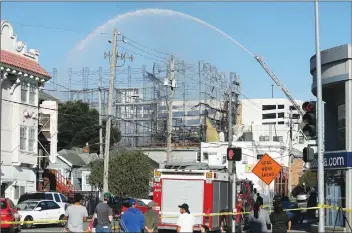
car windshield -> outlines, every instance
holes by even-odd
[[[19,203],[21,203],[28,200],[45,200],[46,198],[45,199],[45,194],[43,193],[28,193],[21,195],[21,196],[18,202]]]
[[[32,210],[37,206],[38,202],[34,202],[34,201],[32,202],[23,202],[17,205],[17,208],[20,210],[24,211],[28,211]]]
[[[5,201],[1,201],[1,209],[6,209],[7,207],[7,203]]]

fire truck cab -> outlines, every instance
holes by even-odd
[[[153,199],[157,206],[161,220],[160,219],[159,229],[175,230],[179,214],[180,216],[178,205],[185,203],[189,204],[190,212],[195,215],[195,230],[199,229],[199,225],[207,225],[211,231],[220,230],[222,222],[219,215],[211,216],[201,216],[201,214],[226,212],[230,209],[228,203],[229,173],[225,167],[216,167],[201,163],[193,164],[168,164],[162,169],[157,169],[154,171],[153,192]]]

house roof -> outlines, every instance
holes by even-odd
[[[85,166],[86,164],[81,158],[77,152],[70,150],[62,149],[64,150],[59,151],[58,153],[63,159],[68,161],[73,166]]]
[[[51,78],[50,74],[36,62],[27,58],[24,57],[5,50],[1,50],[0,53],[0,62],[23,70],[31,72],[35,74],[49,78]]]
[[[41,90],[40,92],[39,90],[39,98],[40,100],[44,100],[44,101],[46,100],[60,102],[59,100],[52,96],[47,93],[45,93],[45,92]]]

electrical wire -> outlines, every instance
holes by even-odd
[[[172,56],[171,54],[160,51],[146,46],[140,43],[135,41],[136,40],[133,40],[130,38],[124,35],[125,38],[132,42],[136,44],[152,51],[160,53],[165,55]]]

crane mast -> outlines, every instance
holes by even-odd
[[[289,100],[293,105],[299,112],[302,117],[305,113],[301,108],[299,104],[298,104],[290,93],[288,89],[284,86],[276,76],[272,70],[271,72],[271,70],[263,60],[261,57],[257,56],[255,56],[255,58],[263,68],[276,84],[284,93]]]

